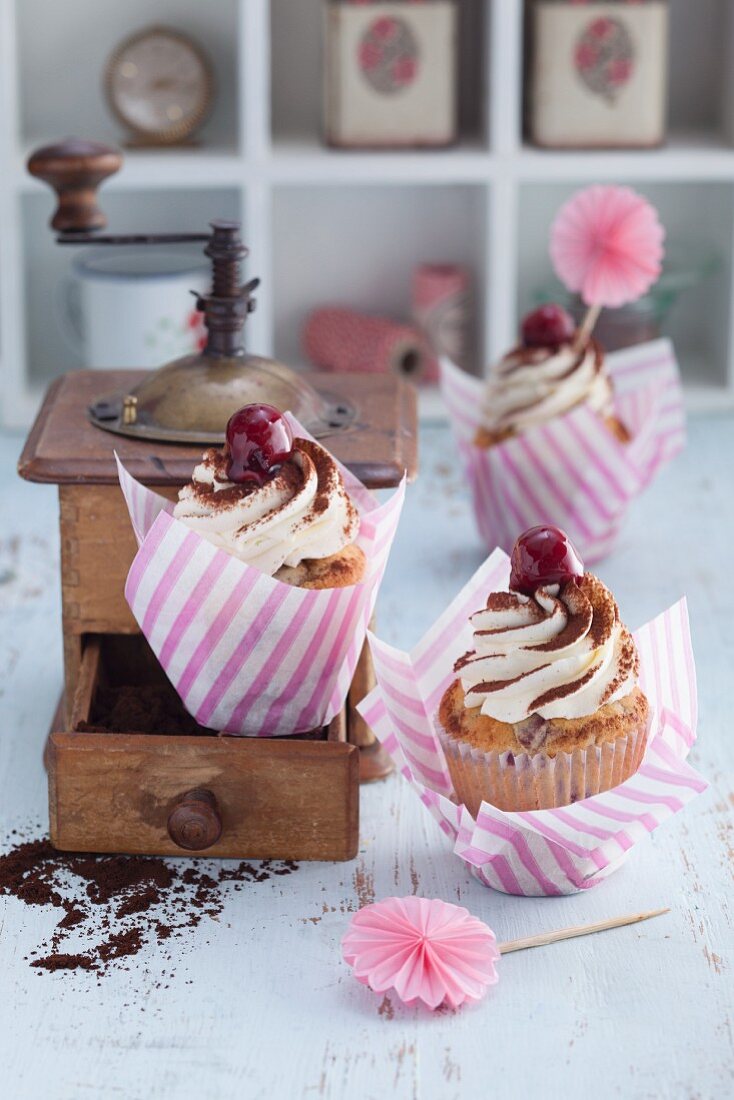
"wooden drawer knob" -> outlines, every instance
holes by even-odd
[[[170,838],[178,846],[189,851],[200,851],[209,848],[220,838],[222,830],[221,818],[215,796],[208,789],[195,789],[183,794],[169,815],[167,826]]]

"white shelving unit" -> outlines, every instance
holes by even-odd
[[[447,151],[378,153],[338,152],[320,144],[322,0],[128,0],[0,0],[0,351],[3,423],[27,426],[50,379],[80,363],[63,339],[54,298],[72,256],[55,245],[47,228],[52,196],[24,171],[30,149],[70,133],[115,142],[123,137],[107,110],[99,89],[105,59],[121,37],[153,21],[177,26],[199,38],[215,63],[219,88],[216,106],[196,149],[158,152],[128,151],[122,173],[103,187],[103,204],[117,227],[200,229],[213,216],[241,216],[250,250],[249,271],[262,277],[257,311],[247,323],[250,348],[299,364],[301,324],[310,308],[329,301],[404,317],[408,308],[411,271],[417,262],[454,260],[470,265],[476,280],[476,370],[513,343],[519,315],[548,280],[547,227],[561,200],[579,185],[596,180],[629,182],[654,198],[674,240],[710,249],[721,257],[717,272],[675,306],[668,329],[677,343],[692,407],[734,407],[734,143],[733,23],[730,4],[714,0],[671,0],[670,141],[659,151],[549,153],[524,146],[522,135],[523,0],[461,0],[461,139]]]

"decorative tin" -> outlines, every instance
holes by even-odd
[[[530,139],[538,145],[561,148],[655,146],[664,141],[666,106],[668,51],[668,0],[614,0],[578,2],[571,0],[533,0],[530,21],[530,48],[527,87],[528,130]]]
[[[447,145],[457,138],[456,48],[457,14],[454,0],[419,0],[415,2],[363,3],[328,0],[325,4],[325,134],[328,144],[346,147],[406,147]]]

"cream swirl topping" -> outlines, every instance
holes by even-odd
[[[568,343],[556,349],[546,348],[520,347],[507,354],[492,369],[486,389],[483,416],[486,429],[495,432],[524,430],[567,412],[579,403],[587,402],[593,410],[604,415],[613,413],[613,396],[611,384],[604,370],[603,352],[592,340],[583,352],[578,352]]]
[[[504,723],[518,723],[536,714],[543,718],[574,719],[590,715],[606,704],[624,696],[634,688],[638,671],[638,659],[634,642],[627,628],[620,621],[617,605],[609,591],[594,575],[587,573],[578,580],[538,589],[532,597],[513,592],[492,593],[485,608],[471,615],[474,648],[458,660],[455,667],[465,693],[465,705]]]
[[[215,449],[207,450],[193,472],[192,481],[180,491],[173,515],[218,547],[272,576],[283,565],[294,566],[306,559],[328,558],[356,540],[359,530],[359,514],[347,493],[339,470],[331,456],[316,443],[296,438],[292,455],[265,485],[233,484],[227,477],[227,455]]]

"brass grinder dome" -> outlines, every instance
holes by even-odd
[[[154,372],[128,394],[97,402],[90,410],[90,418],[99,427],[119,433],[143,438],[195,443],[218,443],[224,440],[224,426],[232,413],[242,405],[254,402],[265,402],[293,412],[312,434],[321,435],[344,425],[351,419],[352,409],[344,402],[335,400],[331,403],[319,394],[294,371],[275,360],[245,355],[213,361],[202,355],[192,355],[174,361]]]
[[[208,336],[203,352],[179,358],[157,369],[126,394],[104,398],[89,409],[90,418],[99,428],[126,435],[160,441],[191,443],[221,443],[224,438],[224,428],[231,414],[246,403],[266,402],[293,413],[314,436],[322,436],[351,422],[354,410],[342,400],[320,394],[295,371],[278,361],[245,353],[243,345],[244,320],[255,304],[252,294],[260,280],[240,286],[238,265],[247,252],[240,239],[238,222],[213,221],[211,238],[204,250],[212,261],[213,276],[211,293],[197,298],[197,307],[204,312]]]

